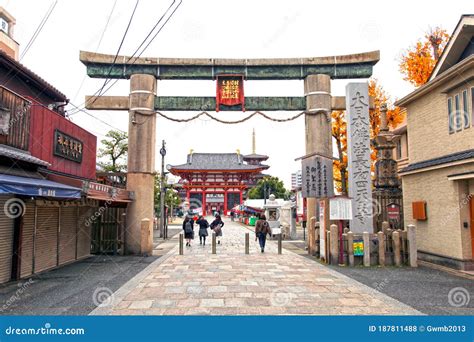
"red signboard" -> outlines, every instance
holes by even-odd
[[[31,107],[31,117],[29,131],[29,152],[34,156],[51,164],[48,169],[65,175],[74,176],[84,179],[96,179],[96,171],[97,137],[55,112],[41,105],[34,102],[34,99],[30,98],[33,103]]]
[[[245,111],[244,105],[244,101],[243,75],[218,75],[217,78],[216,105],[216,109],[217,113],[221,108],[220,107],[221,105],[230,106],[241,105],[243,111]]]
[[[387,213],[388,219],[393,220],[400,220],[400,207],[398,204],[392,203],[388,205],[387,206]]]

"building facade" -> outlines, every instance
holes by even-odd
[[[14,28],[16,24],[15,18],[2,7],[0,5],[0,50],[4,51],[8,55],[12,58],[18,61],[19,55],[19,45],[14,39]]]
[[[61,266],[90,256],[93,243],[94,228],[108,210],[98,211],[102,207],[126,205],[131,199],[131,193],[115,187],[96,183],[96,159],[97,137],[65,118],[64,107],[69,101],[66,96],[42,78],[17,61],[18,53],[5,47],[12,42],[14,19],[9,15],[7,29],[0,32],[0,283],[23,278]],[[0,18],[5,18],[5,11],[0,8]]]
[[[244,163],[244,157],[239,153],[195,153],[191,152],[187,157],[187,164],[169,166],[169,171],[174,175],[181,177],[182,181],[182,188],[186,193],[186,200],[190,208],[206,215],[210,215],[217,212],[224,215],[228,215],[233,207],[242,203],[243,199],[243,194],[248,187],[248,181],[254,177],[262,171],[263,167],[259,165],[252,165]]]
[[[302,172],[301,170],[295,171],[297,172],[291,174],[291,189],[294,190],[302,187]]]
[[[405,224],[416,224],[418,254],[420,259],[443,264],[455,268],[467,270],[474,270],[474,130],[474,15],[462,16],[428,82],[395,104],[407,109],[408,165],[399,172],[402,178]]]
[[[408,140],[407,123],[406,112],[405,110],[403,122],[398,125],[395,129],[391,130],[394,135],[395,135],[394,142],[396,145],[393,152],[393,155],[397,163],[397,170],[399,171],[408,166]]]

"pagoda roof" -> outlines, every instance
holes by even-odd
[[[252,153],[254,154],[243,155],[244,160],[251,159],[257,159],[266,160],[270,157],[269,156],[258,154]]]
[[[232,153],[193,153],[187,155],[187,163],[179,165],[172,165],[168,168],[171,172],[188,171],[198,171],[196,170],[205,171],[236,171],[257,172],[262,170],[262,166],[243,164],[244,160],[242,154]]]

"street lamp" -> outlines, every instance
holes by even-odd
[[[162,235],[163,239],[166,239],[166,236],[164,220],[166,219],[165,214],[165,210],[164,206],[165,200],[165,189],[164,182],[165,178],[164,163],[164,159],[167,151],[166,150],[166,145],[165,140],[162,140],[162,146],[160,150],[160,155],[162,156],[161,171],[160,197],[160,234]]]

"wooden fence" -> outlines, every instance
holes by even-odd
[[[316,255],[327,263],[352,266],[404,266],[417,267],[416,229],[414,225],[409,225],[403,230],[399,229],[391,230],[387,222],[383,222],[382,231],[375,233],[371,233],[365,232],[361,234],[354,233],[345,228],[342,235],[340,234],[339,227],[333,224],[326,233],[325,239],[321,239],[320,230],[316,222]],[[320,247],[324,240],[325,248]],[[321,250],[325,251],[324,255],[321,255]]]

